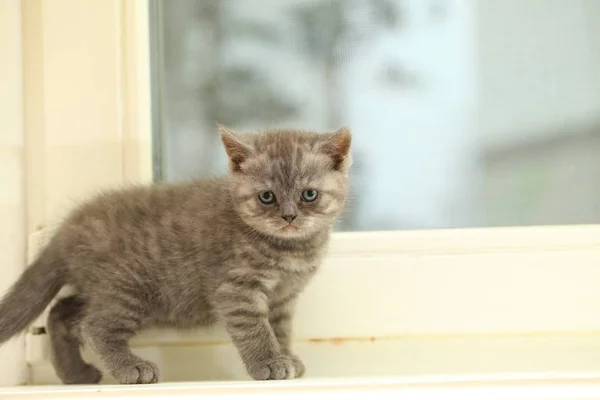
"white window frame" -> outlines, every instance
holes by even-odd
[[[0,283],[0,293],[4,292],[20,274],[25,266],[25,254],[26,234],[24,229],[25,219],[25,187],[23,166],[24,162],[24,146],[23,123],[22,63],[20,2],[6,2],[0,2],[0,205],[2,212],[0,227],[0,268],[2,279]],[[0,347],[0,360],[16,360],[10,365],[0,362],[0,385],[20,384],[27,382],[27,370],[25,362],[25,345],[24,336],[14,339]]]
[[[331,252],[321,272],[302,298],[296,320],[297,340],[332,340],[338,338],[402,337],[471,335],[542,334],[577,334],[600,331],[600,233],[600,226],[531,227],[412,231],[334,233]],[[13,64],[5,63],[11,56],[0,54],[0,75],[23,80],[23,84],[11,87],[15,100],[24,97],[24,108],[16,113],[14,131],[25,139],[22,155],[26,173],[22,184],[26,194],[24,230],[26,234],[30,261],[54,224],[75,202],[104,187],[131,182],[149,183],[152,177],[148,5],[144,0],[5,0],[0,9],[0,25],[12,19],[23,22],[7,38],[16,44]],[[27,354],[22,339],[5,346],[16,353],[19,367],[29,366],[33,377],[41,364],[48,364],[47,343],[42,335],[27,334]],[[136,345],[182,342],[200,343],[225,338],[222,331],[187,334],[153,331],[139,337]],[[357,392],[373,387],[362,381],[353,380],[336,386],[342,395],[348,390]],[[330,390],[327,385],[294,383],[287,386],[291,393],[309,388],[316,394]],[[192,395],[210,386],[170,388],[167,397]],[[82,391],[39,392],[43,398],[67,398]],[[407,387],[400,378],[392,384],[381,381],[376,384],[397,391]],[[401,309],[402,318],[386,319],[382,312],[393,307]],[[7,376],[16,362],[1,362],[0,376]],[[127,391],[129,399],[147,394],[146,387]],[[11,375],[5,384],[23,384],[23,374]],[[2,398],[29,393],[29,389],[2,392]],[[229,395],[237,391],[233,386],[213,392]],[[15,278],[25,267],[25,263],[10,269]],[[262,391],[249,383],[238,388]],[[111,394],[122,395],[121,389],[111,389]],[[420,386],[411,393],[420,398]],[[336,315],[335,319],[324,316],[329,313]],[[22,111],[23,127],[18,123]],[[93,52],[86,45],[93,44]]]

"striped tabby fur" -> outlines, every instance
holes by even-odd
[[[101,194],[72,212],[33,264],[27,269],[0,303],[0,342],[4,342],[26,328],[44,309],[64,285],[73,286],[74,294],[59,300],[51,310],[47,326],[51,344],[53,365],[64,383],[95,383],[101,380],[101,368],[123,383],[153,383],[159,380],[159,371],[152,362],[139,358],[131,352],[128,342],[139,330],[154,326],[190,328],[223,321],[251,377],[258,380],[295,378],[304,374],[304,365],[290,350],[291,321],[296,299],[320,264],[324,254],[332,222],[342,209],[347,195],[351,137],[348,128],[322,134],[289,130],[277,130],[259,133],[235,134],[219,126],[222,140],[230,160],[229,177],[178,184],[157,184]],[[79,352],[82,345],[98,355],[101,361],[100,369],[84,362]]]

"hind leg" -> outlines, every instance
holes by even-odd
[[[122,384],[136,384],[156,383],[159,378],[159,370],[155,364],[142,359],[131,352],[128,342],[142,326],[141,312],[126,302],[122,303],[113,298],[112,304],[105,302],[97,307],[90,306],[89,310],[81,325],[82,333],[86,346],[92,351],[99,356],[104,368],[109,372]]]
[[[79,333],[79,324],[82,318],[86,305],[85,301],[80,297],[76,295],[72,295],[58,301],[52,308],[49,314],[47,326],[51,345],[52,363],[59,378],[66,384],[88,384],[97,383],[101,380],[102,376],[101,372],[92,365],[85,362],[81,357],[80,348],[82,344],[81,337]]]

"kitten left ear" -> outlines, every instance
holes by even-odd
[[[251,148],[240,141],[236,134],[235,134],[220,124],[217,124],[218,129],[224,146],[231,163],[232,169],[235,171],[240,171],[241,164],[248,158],[251,153]]]
[[[322,150],[331,157],[334,163],[334,170],[349,169],[350,160],[351,132],[348,127],[342,127],[330,136],[324,144]]]

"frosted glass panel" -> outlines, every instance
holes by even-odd
[[[352,172],[352,198],[338,230],[380,230],[515,225],[600,223],[600,2],[592,0],[461,0],[239,0],[235,1],[159,0],[152,2],[152,29],[156,179],[175,181],[224,173],[227,164],[216,130],[217,121],[237,131],[288,126],[322,131],[348,125],[354,133],[354,166]]]

